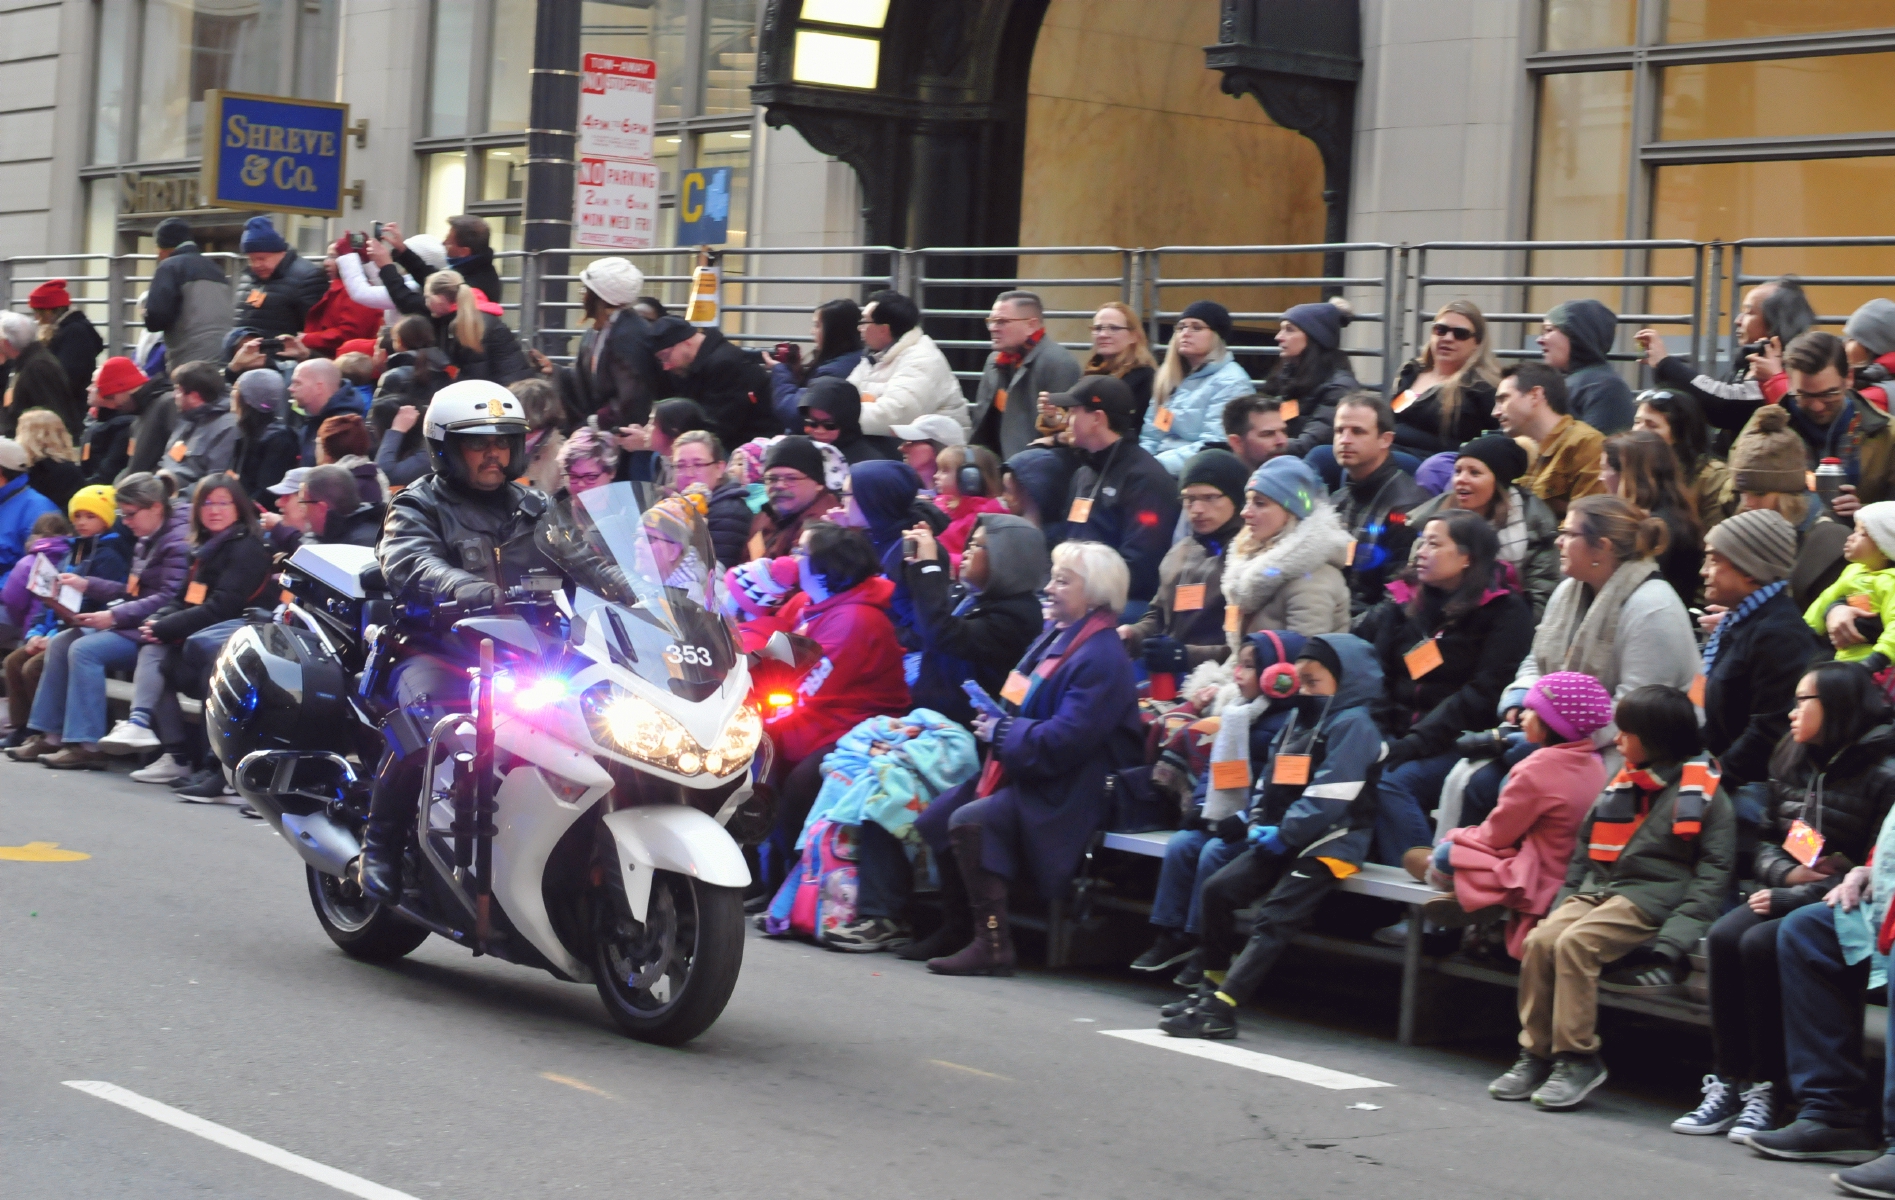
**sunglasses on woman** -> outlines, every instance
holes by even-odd
[[[831,419],[821,419],[810,417],[804,417],[802,423],[804,428],[835,431],[840,429],[840,423]]]
[[[1432,334],[1438,337],[1447,336],[1459,341],[1467,341],[1472,339],[1476,336],[1475,331],[1470,328],[1457,327],[1444,323],[1437,322],[1432,327]]]

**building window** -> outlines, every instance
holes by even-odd
[[[1826,0],[1821,4],[1783,4],[1775,0],[1542,0],[1542,50],[1526,60],[1538,83],[1537,141],[1532,176],[1531,235],[1535,240],[1653,238],[1710,242],[1756,237],[1880,236],[1895,219],[1895,56],[1886,50],[1888,0]],[[1746,276],[1794,270],[1810,276],[1895,274],[1895,247],[1809,248],[1752,248],[1741,265]],[[1535,251],[1534,270],[1565,275],[1690,275],[1694,264],[1688,251],[1634,251]],[[1808,289],[1819,314],[1846,314],[1871,295],[1871,289],[1817,285]],[[1642,297],[1632,288],[1620,300],[1653,313],[1683,313],[1691,306],[1684,289],[1652,288]],[[1599,289],[1535,288],[1530,304],[1536,307]],[[1807,49],[1791,39],[1819,38]]]
[[[494,228],[496,248],[517,248],[525,178],[524,130],[528,127],[535,18],[535,0],[433,0],[427,137],[417,142],[424,183],[417,228],[438,234],[448,215],[469,211],[487,218]],[[654,158],[660,172],[660,245],[673,243],[677,181],[681,169],[730,166],[733,199],[730,244],[741,245],[746,234],[753,112],[748,93],[754,79],[759,0],[582,0],[581,51],[648,59],[658,64]]]
[[[201,152],[204,91],[216,89],[333,100],[337,85],[335,62],[339,7],[335,0],[100,0],[95,7],[95,99],[90,158],[93,164],[166,162],[197,157]]]

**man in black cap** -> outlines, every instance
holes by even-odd
[[[1182,677],[1204,661],[1222,661],[1229,652],[1224,630],[1225,604],[1221,588],[1225,552],[1244,527],[1241,516],[1251,469],[1237,456],[1224,449],[1205,449],[1187,463],[1178,485],[1188,534],[1172,546],[1160,564],[1160,587],[1152,605],[1136,623],[1120,626],[1119,633],[1134,656],[1143,656],[1148,670]]]
[[[663,370],[669,374],[673,388],[671,395],[695,400],[724,445],[734,447],[755,438],[771,436],[782,431],[772,409],[769,377],[758,360],[732,343],[716,327],[696,327],[676,317],[664,317],[651,324],[650,345]]]
[[[841,496],[829,488],[829,467],[817,443],[805,436],[794,435],[781,438],[770,447],[762,474],[768,501],[752,520],[750,544],[750,558],[777,558],[794,552],[805,526],[841,506]]]
[[[1159,565],[1170,548],[1180,511],[1176,481],[1160,462],[1137,443],[1137,404],[1129,388],[1114,376],[1085,376],[1069,391],[1050,396],[1049,403],[1070,410],[1068,429],[1073,446],[1085,456],[1072,481],[1069,497],[1067,540],[1093,540],[1115,548],[1126,562],[1131,576],[1126,620],[1137,620],[1159,588]]]
[[[165,367],[194,361],[225,362],[222,345],[231,328],[230,287],[223,269],[202,255],[186,222],[174,217],[162,221],[155,230],[158,260],[145,301],[145,328],[165,334]]]

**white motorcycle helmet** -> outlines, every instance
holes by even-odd
[[[525,468],[525,438],[530,429],[520,402],[506,387],[487,380],[466,380],[451,384],[435,394],[426,412],[423,431],[431,451],[434,471],[457,483],[468,484],[465,462],[457,443],[462,436],[500,436],[509,439],[508,479],[517,477]]]

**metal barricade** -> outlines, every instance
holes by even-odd
[[[1815,326],[1843,326],[1852,310],[1871,297],[1863,292],[1873,288],[1876,294],[1885,296],[1895,293],[1895,237],[1748,238],[1719,245],[1714,249],[1728,253],[1728,328],[1716,351],[1715,370],[1726,370],[1738,357],[1741,343],[1736,320],[1745,291],[1789,274],[1805,289],[1816,312]],[[1873,274],[1842,274],[1808,269],[1811,264],[1821,266],[1824,259],[1859,258],[1861,251],[1885,250],[1890,271]],[[1785,270],[1760,271],[1758,260],[1774,257],[1767,252],[1778,250],[1802,251]],[[1827,251],[1856,252],[1830,255]],[[1721,297],[1714,295],[1711,302],[1716,305]]]
[[[1137,307],[1137,252],[1116,247],[1059,246],[1051,247],[989,247],[927,248],[902,253],[909,292],[931,323],[950,322],[945,336],[934,337],[938,346],[966,362],[985,357],[992,343],[975,332],[990,313],[993,298],[1008,290],[1030,290],[1042,296],[1044,315],[1060,345],[1083,355],[1091,353],[1090,338],[1077,339],[1072,322],[1090,319],[1101,304],[1114,299]],[[1052,270],[1064,259],[1084,272],[1060,274]],[[956,370],[962,380],[978,380],[981,370]]]
[[[1516,326],[1517,346],[1499,346],[1501,339],[1489,334],[1498,358],[1537,359],[1541,353],[1532,340],[1544,318],[1544,308],[1534,303],[1534,289],[1577,288],[1606,293],[1620,329],[1663,325],[1688,327],[1693,357],[1703,355],[1708,341],[1703,304],[1712,290],[1707,277],[1707,244],[1675,240],[1619,240],[1578,242],[1497,241],[1493,242],[1430,242],[1410,247],[1413,294],[1413,353],[1418,353],[1428,337],[1428,327],[1438,306],[1428,292],[1444,293],[1441,300],[1477,291],[1501,297],[1498,305],[1481,304],[1488,325]],[[1625,266],[1618,274],[1541,273],[1531,269],[1530,255],[1564,252],[1616,252]],[[1453,274],[1433,272],[1443,256],[1472,252],[1528,261],[1525,269]],[[1642,269],[1653,253],[1689,252],[1693,266],[1690,274],[1654,274]],[[1689,312],[1649,312],[1652,289],[1686,288],[1690,298]],[[1615,361],[1637,361],[1643,355],[1634,350],[1616,350],[1608,356]]]

